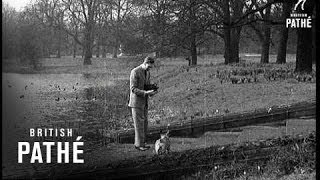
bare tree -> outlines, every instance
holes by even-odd
[[[214,33],[220,36],[224,41],[224,50],[225,64],[233,63],[235,62],[239,62],[239,50],[240,36],[243,24],[245,23],[241,21],[246,21],[247,17],[244,14],[252,9],[252,3],[248,3],[247,1],[239,0],[238,1],[234,0],[221,0],[217,1],[203,0],[203,1],[208,7],[210,9],[209,14],[212,20],[208,21],[206,31]]]
[[[63,0],[63,4],[69,17],[73,17],[74,18],[81,23],[81,26],[83,26],[83,38],[82,43],[81,43],[84,49],[84,65],[88,65],[92,64],[91,60],[92,56],[92,52],[94,39],[94,30],[96,22],[96,19],[97,9],[100,2],[99,0],[81,0],[77,1],[73,0]],[[73,33],[66,29],[66,30],[69,34],[75,38],[78,38]]]
[[[280,39],[278,49],[277,59],[276,62],[280,64],[285,63],[286,63],[286,58],[287,46],[288,34],[289,30],[290,29],[286,28],[285,24],[283,24],[280,31]],[[284,22],[289,16],[291,11],[292,5],[292,3],[290,2],[286,2],[282,4],[282,17],[281,17]]]
[[[34,69],[38,68],[40,64],[40,60],[43,56],[43,47],[47,47],[47,40],[48,36],[45,35],[51,32],[50,31],[50,30],[41,24],[41,23],[33,14],[33,7],[32,5],[27,7],[19,14],[18,22],[19,26],[16,28],[18,28],[18,32],[17,34],[19,43],[19,54],[20,60],[23,64],[27,63],[33,67]]]
[[[173,40],[172,42],[181,47],[189,51],[189,56],[191,56],[189,65],[197,65],[197,47],[205,42],[204,35],[207,27],[208,21],[208,9],[206,5],[199,1],[192,0],[184,1],[182,0],[175,3],[176,7],[173,11],[177,16],[176,20],[173,21],[172,25],[173,27],[171,36]]]
[[[269,63],[269,53],[270,49],[271,35],[271,26],[269,22],[268,21],[270,20],[271,8],[273,6],[270,6],[265,9],[265,13],[264,13],[260,11],[261,15],[262,15],[264,20],[265,20],[263,24],[263,29],[264,27],[263,33],[264,35],[262,41],[262,46],[261,59],[261,63]]]
[[[172,6],[174,2],[171,0],[151,0],[147,1],[143,1],[136,5],[143,7],[142,9],[142,13],[140,13],[140,16],[143,17],[144,23],[142,26],[142,34],[144,38],[147,38],[152,45],[153,47],[149,47],[148,51],[156,52],[156,57],[160,57],[162,52],[163,52],[165,46],[168,45],[168,40],[170,35],[166,32],[171,31],[169,26],[170,18],[173,14],[172,15],[172,10],[174,7]]]
[[[2,57],[5,59],[12,58],[16,56],[17,55],[16,51],[18,47],[17,32],[18,22],[18,13],[12,8],[7,4],[3,4],[2,9]]]
[[[178,25],[182,28],[179,32],[185,32],[180,35],[182,39],[181,44],[182,42],[181,46],[190,51],[190,55],[191,57],[189,65],[197,65],[197,37],[201,32],[200,26],[199,26],[201,22],[197,20],[199,20],[197,16],[199,11],[200,6],[199,5],[196,0],[189,0],[181,3],[182,7],[181,7],[179,15],[179,23]]]
[[[67,27],[68,31],[69,31],[73,34],[72,39],[73,56],[73,58],[76,58],[78,46],[77,45],[83,46],[82,45],[82,44],[79,39],[80,23],[81,22],[77,21],[75,17],[71,17],[70,19],[70,23],[66,25],[68,26]]]
[[[269,53],[271,38],[271,23],[270,25],[271,7],[273,6],[269,6],[264,9],[261,9],[257,15],[257,13],[252,15],[251,18],[253,22],[255,18],[256,19],[261,19],[262,21],[251,23],[250,26],[256,33],[261,43],[261,63],[269,63]],[[258,7],[257,3],[256,1],[255,7]],[[266,4],[267,3],[270,2],[267,0]]]
[[[122,33],[124,29],[125,26],[125,22],[128,16],[132,13],[132,9],[133,5],[132,0],[112,0],[107,3],[108,12],[111,14],[107,20],[106,25],[107,23],[106,28],[110,28],[109,33],[110,31],[109,38],[111,45],[112,43],[113,51],[113,57],[117,59],[118,53],[122,39]]]
[[[241,26],[237,26],[233,27],[233,22],[242,16],[244,12],[243,13],[244,3],[241,1],[234,1],[226,0],[228,1],[223,1],[222,5],[221,3],[222,8],[223,20],[223,28],[224,36],[223,36],[225,43],[225,51],[224,55],[225,59],[225,64],[234,63],[240,62],[239,61],[239,46],[240,38]]]
[[[296,63],[296,67],[295,71],[298,72],[312,72],[312,61],[313,57],[312,48],[313,50],[312,43],[313,37],[312,28],[300,28],[298,29],[297,30],[297,42]],[[314,12],[315,5],[315,1],[313,0],[308,0],[304,5],[304,10],[300,9],[302,8],[297,8],[297,12],[300,13],[305,13],[309,16],[312,17]],[[315,19],[313,19],[312,25],[315,26]]]
[[[109,14],[108,13],[105,7],[106,5],[104,4],[108,1],[103,1],[99,6],[97,12],[96,24],[95,29],[95,46],[94,44],[95,49],[96,57],[100,57],[101,51],[101,47],[102,49],[103,51],[105,51],[105,50],[103,50],[105,48],[103,41],[104,41],[104,37],[106,33],[105,29],[104,28],[106,20]],[[102,53],[103,57],[105,57],[105,56],[104,52]]]
[[[100,3],[100,0],[37,0],[38,18],[44,18],[46,23],[54,27],[59,30],[62,30],[72,37],[73,37],[76,42],[83,47],[84,51],[84,65],[90,65],[91,63],[92,52],[94,37],[94,31],[96,20],[97,9]],[[83,35],[79,39],[79,33]],[[77,26],[72,28],[72,25]]]

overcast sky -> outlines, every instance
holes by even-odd
[[[2,2],[10,4],[9,5],[9,6],[13,7],[17,10],[15,11],[19,11],[25,6],[33,0],[2,0]]]

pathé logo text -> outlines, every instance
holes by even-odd
[[[300,5],[301,10],[304,11],[304,6],[306,2],[306,0],[298,0],[298,1],[295,5],[293,11],[295,12],[290,14],[290,18],[286,18],[286,27],[289,28],[311,28],[311,16],[305,13],[296,13],[298,6]]]

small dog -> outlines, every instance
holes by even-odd
[[[168,129],[167,133],[159,135],[162,137],[156,141],[155,144],[155,150],[156,154],[160,155],[162,154],[169,153],[170,149],[170,142],[169,135],[169,131]]]

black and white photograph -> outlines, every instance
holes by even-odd
[[[122,179],[235,180],[316,180],[316,56],[318,51],[316,38],[319,34],[316,26],[318,2],[314,0],[2,0],[2,179]]]

